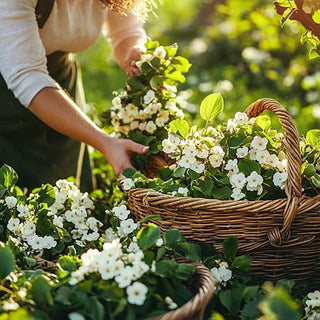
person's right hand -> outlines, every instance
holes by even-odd
[[[124,139],[114,138],[106,135],[104,150],[102,152],[112,167],[114,171],[117,175],[121,174],[126,168],[133,167],[130,161],[131,157],[133,153],[144,154],[149,151],[149,147],[139,144],[133,141],[128,139]]]

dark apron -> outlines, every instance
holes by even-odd
[[[55,131],[41,121],[19,102],[8,88],[3,78],[0,73],[0,166],[6,164],[14,168],[19,177],[17,185],[21,187],[27,187],[30,191],[35,187],[39,187],[44,183],[49,183],[53,184],[59,179],[67,178],[70,176],[77,177],[78,183],[82,191],[91,191],[93,187],[93,183],[91,171],[90,161],[87,148],[82,144]],[[55,52],[47,57],[47,65],[50,76],[56,80],[74,99],[79,106],[84,105],[83,96],[80,91],[81,85],[81,75],[78,68],[78,64],[73,54],[60,52]]]

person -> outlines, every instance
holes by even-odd
[[[111,46],[116,60],[129,76],[137,72],[134,62],[141,56],[141,45],[145,42],[146,36],[141,17],[147,13],[147,1],[142,0],[3,0],[0,3],[0,166],[6,164],[12,167],[19,174],[18,185],[30,189],[41,186],[42,183],[54,183],[58,179],[74,176],[83,190],[91,190],[93,186],[89,154],[85,145],[89,145],[103,154],[116,174],[120,174],[126,167],[132,167],[130,160],[132,153],[146,153],[149,148],[127,139],[119,139],[109,136],[89,119],[84,110],[85,106],[81,75],[74,53],[84,50],[93,44],[102,31]]]

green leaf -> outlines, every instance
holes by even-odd
[[[222,290],[219,294],[219,298],[221,302],[227,309],[232,315],[235,315],[238,311],[240,307],[242,298],[243,287],[234,287],[228,290]]]
[[[235,258],[238,248],[238,242],[237,238],[233,237],[229,237],[223,241],[223,253],[227,261],[231,261]]]
[[[37,232],[42,236],[49,235],[51,230],[51,223],[48,219],[47,217],[40,217],[37,222],[36,227]]]
[[[14,270],[15,266],[15,260],[13,255],[12,252],[9,247],[0,247],[0,280],[2,280],[5,278]]]
[[[198,262],[201,261],[201,249],[199,245],[191,243],[183,242],[181,243],[176,243],[175,247],[180,249],[184,252],[184,256],[189,259],[189,260]]]
[[[164,167],[159,169],[160,178],[163,180],[167,180],[171,178],[172,174],[172,170],[167,167]]]
[[[245,174],[245,176],[249,176],[253,171],[255,171],[259,174],[261,174],[261,168],[258,162],[257,162],[253,160],[243,158],[239,160],[238,168],[239,166],[239,171]]]
[[[85,301],[85,305],[88,313],[90,314],[92,319],[99,320],[104,320],[105,318],[105,313],[103,305],[102,305],[96,297],[91,297]]]
[[[137,234],[138,244],[141,250],[145,250],[151,248],[161,236],[160,228],[151,222],[147,227],[143,227]]]
[[[35,318],[29,314],[27,308],[19,308],[19,309],[12,311],[9,313],[4,313],[0,315],[0,320],[31,320],[37,319],[41,320],[39,318]]]
[[[167,246],[172,248],[174,244],[181,242],[185,242],[186,241],[184,237],[180,232],[178,229],[168,229],[164,234],[164,241]]]
[[[133,76],[128,79],[127,83],[132,89],[137,90],[143,90],[145,86],[144,82],[137,76]],[[151,66],[146,62],[144,62],[141,67],[144,73],[145,72],[151,69]]]
[[[256,130],[260,130],[259,129],[266,132],[270,127],[271,125],[271,120],[269,116],[265,115],[261,115],[261,116],[256,117],[255,124],[254,122],[253,130],[258,131]]]
[[[319,148],[320,146],[320,129],[312,129],[314,130],[309,130],[306,135],[306,140],[307,144],[308,144],[314,148]]]
[[[130,178],[132,178],[137,171],[136,169],[132,168],[126,168],[122,173],[125,177]]]
[[[50,184],[45,184],[40,188],[36,188],[31,192],[35,194],[39,194],[39,198],[37,200],[38,203],[46,203],[48,206],[49,208],[55,201],[55,192],[53,186]]]
[[[8,189],[16,184],[17,180],[18,180],[18,176],[14,169],[9,166],[5,164],[0,168],[0,186]]]
[[[176,168],[173,174],[173,177],[180,178],[184,176],[187,169],[183,167],[180,167]]]
[[[152,89],[156,91],[160,90],[161,86],[162,88],[163,82],[163,77],[162,77],[158,75],[154,76],[153,76],[150,81],[150,85]]]
[[[200,105],[200,115],[204,120],[208,121],[212,121],[222,112],[224,107],[224,103],[222,95],[218,93],[213,93],[204,98]]]
[[[76,270],[77,268],[79,263],[77,258],[76,257],[64,256],[60,256],[58,260],[58,263],[62,269],[67,271],[70,273]]]
[[[176,119],[176,120],[171,121],[169,125],[169,131],[172,132],[178,132],[182,135],[181,136],[185,138],[188,135],[190,127],[189,126],[188,122],[185,120]]]
[[[247,256],[243,255],[239,256],[236,256],[233,261],[231,267],[233,268],[240,269],[247,272],[248,271],[250,270],[251,264],[253,260],[253,259]]]
[[[35,302],[42,308],[53,304],[53,299],[51,293],[52,288],[51,287],[49,283],[48,279],[41,275],[35,278],[31,281],[31,287],[29,291],[29,292],[32,296]]]
[[[220,200],[225,200],[230,199],[232,192],[231,188],[228,186],[223,186],[225,187],[221,187],[213,189],[210,195],[211,197],[212,198]]]

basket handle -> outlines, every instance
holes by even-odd
[[[271,245],[277,247],[281,246],[282,240],[287,240],[290,236],[290,229],[295,217],[299,201],[298,200],[302,193],[301,178],[301,156],[298,131],[289,112],[276,100],[267,98],[263,98],[256,101],[250,105],[248,107],[245,111],[249,118],[255,117],[262,113],[265,109],[274,112],[278,117],[283,129],[285,138],[284,143],[288,159],[287,170],[288,177],[285,186],[285,192],[287,196],[287,203],[283,213],[284,222],[280,231],[277,227],[270,230],[268,236]]]

